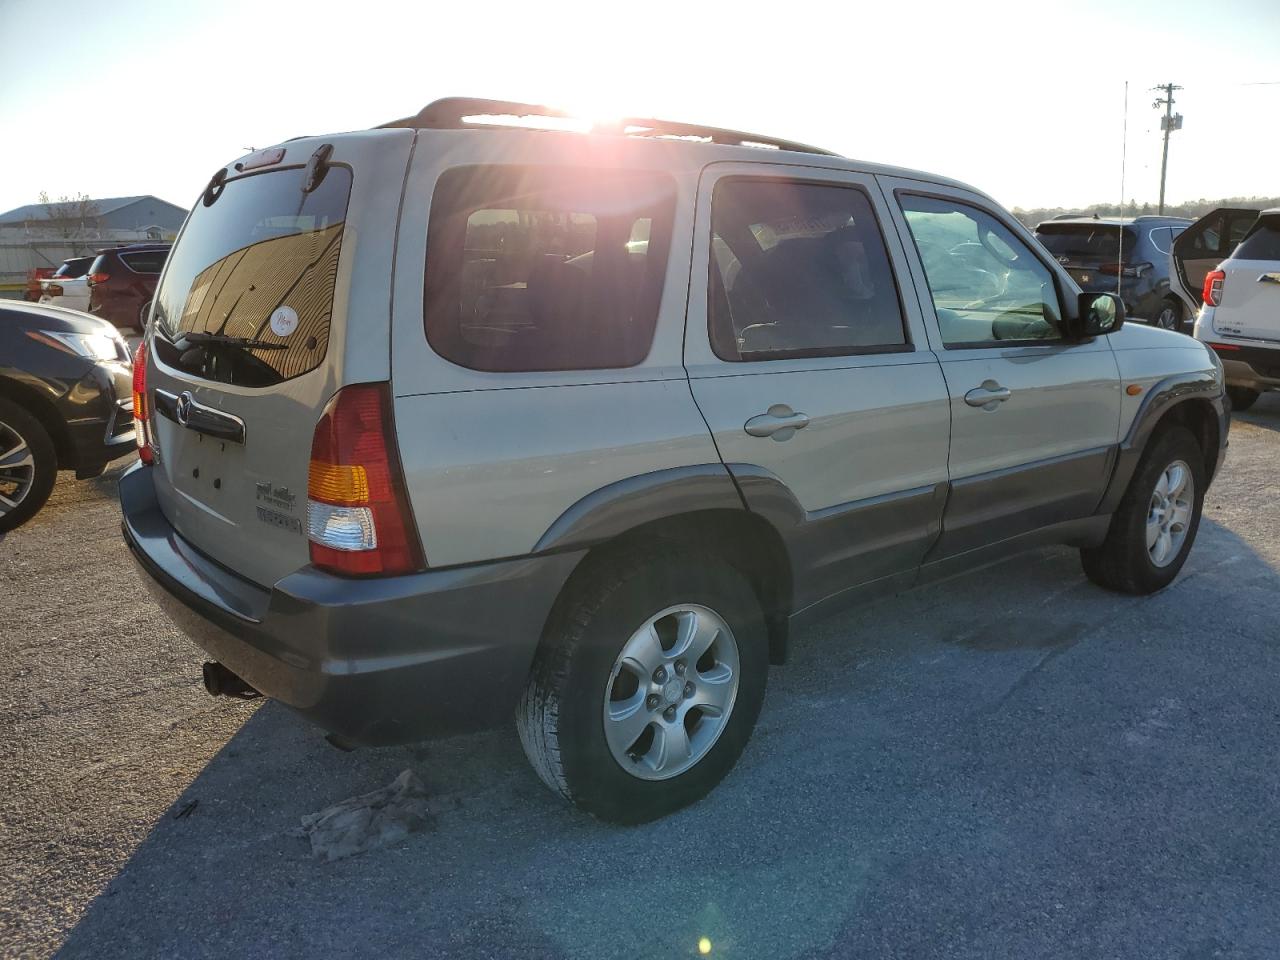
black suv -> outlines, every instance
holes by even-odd
[[[1068,272],[1084,291],[1118,293],[1124,300],[1127,318],[1140,320],[1165,329],[1180,330],[1192,317],[1170,286],[1170,253],[1172,242],[1193,221],[1174,217],[1141,216],[1134,218],[1066,217],[1040,223],[1035,230],[1036,237]]]
[[[22,524],[38,511],[52,491],[58,469],[75,470],[78,480],[100,475],[108,462],[135,451],[132,396],[132,367],[127,346],[116,329],[104,321],[56,306],[0,301],[0,535]]]

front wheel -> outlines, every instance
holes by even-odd
[[[1150,594],[1168,585],[1178,574],[1189,553],[1198,529],[1206,485],[1203,455],[1192,432],[1176,424],[1163,430],[1154,438],[1139,463],[1111,523],[1106,540],[1099,547],[1080,550],[1085,574],[1094,582],[1109,589],[1134,594]]]
[[[733,768],[754,726],[763,701],[768,661],[765,620],[754,591],[742,575],[714,556],[677,546],[635,552],[584,577],[557,607],[516,715],[521,741],[534,768],[550,788],[602,820],[631,824],[655,819],[703,798]]]
[[[52,439],[40,422],[23,408],[6,399],[0,398],[0,534],[12,530],[26,522],[43,506],[54,486],[58,469],[56,452]]]

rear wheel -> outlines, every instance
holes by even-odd
[[[145,332],[146,326],[153,302],[149,300],[140,307],[136,325],[136,329],[139,334]]]
[[[1193,433],[1179,424],[1165,429],[1150,442],[1114,515],[1105,542],[1099,547],[1080,550],[1085,574],[1097,584],[1121,592],[1145,595],[1165,587],[1177,576],[1193,544],[1200,519],[1206,483],[1203,455]]]
[[[13,530],[31,518],[47,500],[53,488],[57,472],[56,452],[49,434],[35,417],[11,401],[0,398],[0,533]]]
[[[635,552],[583,579],[561,605],[549,626],[548,643],[538,656],[516,717],[520,735],[531,764],[550,788],[601,819],[619,823],[640,823],[660,817],[704,797],[734,766],[752,730],[763,701],[768,661],[765,621],[754,592],[743,576],[716,557],[680,547]]]
[[[1228,386],[1226,391],[1233,411],[1244,411],[1251,407],[1260,397],[1260,392],[1252,389]]]
[[[1182,321],[1182,310],[1180,304],[1169,299],[1163,302],[1160,312],[1152,321],[1152,325],[1164,329],[1177,331],[1181,329]]]

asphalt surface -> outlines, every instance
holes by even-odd
[[[210,699],[197,682],[201,653],[166,622],[140,589],[118,534],[113,472],[95,482],[60,481],[49,508],[0,547],[0,955],[85,957],[392,957],[529,958],[694,957],[704,936],[714,956],[738,958],[904,957],[1274,957],[1280,950],[1280,593],[1280,396],[1272,394],[1235,422],[1227,465],[1208,497],[1200,538],[1181,577],[1160,595],[1139,599],[1108,594],[1083,580],[1074,551],[1051,548],[849,612],[797,636],[793,664],[774,672],[761,722],[738,769],[704,802],[656,824],[623,830],[602,825],[560,804],[530,772],[512,729],[403,748],[342,754],[282,707]],[[383,850],[327,865],[290,833],[305,814],[384,785],[410,767],[431,790],[434,828]]]

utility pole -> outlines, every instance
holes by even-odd
[[[1170,82],[1150,89],[1165,94],[1153,102],[1153,108],[1165,107],[1165,114],[1161,119],[1161,127],[1163,131],[1163,154],[1162,159],[1158,214],[1163,216],[1165,201],[1165,190],[1169,143],[1169,138],[1172,131],[1181,129],[1183,119],[1181,114],[1173,114],[1172,110],[1174,103],[1174,91],[1184,89]]]

